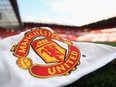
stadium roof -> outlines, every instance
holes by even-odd
[[[21,29],[21,21],[18,10],[17,1],[15,0],[0,0],[0,27],[11,29]]]

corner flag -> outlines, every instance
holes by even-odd
[[[53,87],[64,86],[69,84],[77,80],[83,76],[89,73],[94,71],[110,62],[114,59],[116,58],[116,47],[114,47],[106,45],[97,44],[84,42],[76,42],[67,40],[63,38],[52,30],[49,28],[41,27],[39,28],[34,28],[30,30],[23,32],[18,35],[12,36],[4,39],[0,41],[0,87]]]

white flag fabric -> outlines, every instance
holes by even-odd
[[[110,62],[116,58],[116,47],[114,47],[106,45],[97,44],[84,42],[76,42],[72,41],[72,42],[61,37],[49,28],[34,28],[34,29],[23,32],[18,35],[12,36],[4,39],[0,41],[0,87],[59,87],[67,85],[77,80],[83,76],[89,73],[94,71]]]

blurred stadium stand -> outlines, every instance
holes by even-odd
[[[22,24],[20,17],[17,4],[16,0],[0,0],[0,27],[11,29],[21,29],[21,22]]]
[[[75,26],[64,25],[52,24],[40,23],[28,22],[30,23],[26,22],[27,23],[22,22],[20,16],[18,8],[17,0],[0,0],[0,38],[3,38],[14,35],[26,30],[30,29],[34,27],[49,27],[53,29],[54,31],[58,33],[62,36],[68,39],[76,41],[80,41],[95,42],[116,42],[116,17],[109,18],[105,20],[94,22],[96,23],[92,23],[87,25],[79,26],[81,27]]]

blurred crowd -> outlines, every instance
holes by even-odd
[[[68,27],[70,28],[60,27],[52,27],[52,28],[55,32],[59,34],[63,37],[70,40],[76,41],[80,41],[93,42],[116,42],[116,37],[115,39],[116,35],[116,28],[112,28],[98,29],[94,30],[86,29],[87,28],[83,29],[79,28],[79,29]],[[14,29],[16,30],[12,29],[0,28],[0,39],[5,38],[9,36],[12,36],[18,34],[23,31],[34,28],[34,26],[25,26],[21,29],[23,30],[18,30]]]

